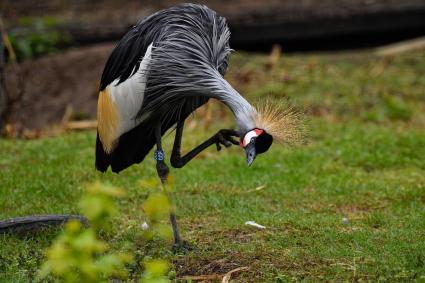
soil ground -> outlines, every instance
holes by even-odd
[[[73,115],[72,119],[93,119],[96,114],[97,95],[99,82],[104,65],[115,44],[113,43],[92,46],[75,49],[71,49],[65,52],[25,61],[20,64],[22,75],[24,79],[24,101],[23,105],[17,105],[18,109],[13,109],[12,119],[14,123],[20,123],[25,129],[40,129],[44,127],[60,123],[67,107],[72,107],[73,111]],[[10,66],[6,74],[6,83],[11,97],[17,97],[19,89],[17,75]]]

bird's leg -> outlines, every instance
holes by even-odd
[[[231,137],[237,137],[239,136],[237,132],[233,130],[229,130],[223,129],[217,132],[217,133],[182,157],[181,156],[181,147],[182,137],[184,125],[184,121],[180,121],[177,125],[176,130],[176,134],[173,147],[172,154],[170,160],[173,167],[177,168],[181,168],[197,155],[212,144],[216,144],[218,150],[220,150],[222,145],[229,148],[233,144],[240,144]],[[175,247],[179,248],[190,249],[186,242],[180,242],[180,237],[176,238],[176,231],[178,237],[178,230],[174,214],[172,213],[170,217],[173,228],[175,239],[179,239],[179,242],[176,241]]]
[[[221,148],[221,145],[224,145],[225,147],[229,147],[233,144],[237,145],[240,143],[232,137],[239,137],[238,131],[227,129],[221,129],[214,135],[204,142],[193,149],[182,157],[181,154],[181,145],[183,130],[184,122],[178,122],[176,130],[176,135],[173,148],[172,153],[170,160],[172,166],[176,168],[180,168],[187,164],[191,160],[197,155],[205,149],[212,145],[212,144],[216,144],[218,152]]]
[[[161,137],[161,123],[160,125],[159,123],[155,129],[155,136],[156,140],[157,148],[154,153],[154,157],[156,161],[156,166],[157,172],[162,184],[166,183],[168,174],[169,174],[169,169],[164,160],[165,159],[165,155],[162,148]]]
[[[166,183],[169,172],[169,168],[164,161],[165,155],[162,149],[161,138],[161,124],[158,124],[155,130],[155,135],[157,146],[157,148],[154,153],[154,157],[157,162],[156,165],[157,172],[162,184],[164,185]],[[170,221],[172,226],[175,246],[181,246],[182,242],[180,237],[179,230],[177,224],[175,212],[172,210],[170,213]]]

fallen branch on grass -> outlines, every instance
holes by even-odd
[[[84,226],[88,226],[89,222],[84,216],[76,215],[37,215],[33,216],[18,217],[6,220],[0,221],[0,234],[7,233],[15,233],[32,232],[36,232],[42,229],[47,227],[60,226],[67,222],[71,220],[77,220],[81,222]]]
[[[210,281],[223,280],[220,282],[224,283],[228,283],[230,280],[233,273],[249,270],[249,267],[240,267],[230,271],[225,274],[218,274],[202,275],[188,276],[184,276],[176,279],[179,280],[189,280],[197,282],[200,281]]]
[[[230,281],[231,277],[232,274],[237,272],[244,271],[250,270],[249,269],[249,267],[240,267],[235,269],[234,269],[230,271],[223,277],[222,282],[223,283],[228,283]]]

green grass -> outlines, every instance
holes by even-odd
[[[425,53],[417,52],[392,58],[378,58],[366,53],[359,54],[286,56],[270,71],[265,66],[266,56],[251,54],[234,54],[228,79],[251,100],[267,96],[289,100],[297,106],[308,110],[310,132],[307,144],[296,148],[272,147],[271,151],[258,157],[251,168],[246,167],[244,154],[240,148],[223,149],[219,154],[212,147],[181,170],[172,169],[175,185],[174,200],[183,237],[198,247],[187,254],[171,254],[169,243],[157,241],[149,245],[136,237],[138,226],[145,220],[140,206],[149,193],[139,182],[157,177],[152,157],[118,175],[109,172],[103,175],[95,171],[93,158],[95,133],[91,132],[67,134],[59,137],[28,141],[0,140],[0,219],[25,215],[55,213],[78,213],[77,203],[83,192],[84,184],[98,179],[126,189],[129,197],[119,201],[122,216],[114,221],[114,232],[105,237],[115,249],[120,249],[126,241],[134,242],[137,247],[136,257],[161,255],[172,261],[178,276],[223,273],[240,266],[250,266],[250,271],[240,273],[235,280],[239,282],[340,281],[425,281],[425,125]],[[0,235],[0,278],[5,282],[20,282],[31,281],[44,256],[44,251],[58,231],[49,230],[35,236]],[[184,149],[188,149],[216,131],[221,126],[232,126],[229,115],[206,131],[200,114],[185,131]],[[250,219],[268,227],[262,231],[243,224]],[[171,148],[173,134],[166,137],[166,148]],[[133,277],[137,277],[141,267],[133,266]],[[221,111],[216,105],[213,109],[216,118]]]

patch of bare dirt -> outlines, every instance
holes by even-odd
[[[113,43],[99,45],[69,50],[65,52],[27,61],[20,63],[23,80],[24,97],[23,102],[15,106],[12,110],[12,121],[26,129],[40,129],[44,127],[61,123],[67,108],[72,108],[71,120],[88,119],[94,119],[96,115],[98,88],[102,71],[108,57],[114,47]],[[10,66],[6,71],[6,86],[9,94],[12,98],[17,96],[20,87],[16,72]]]

